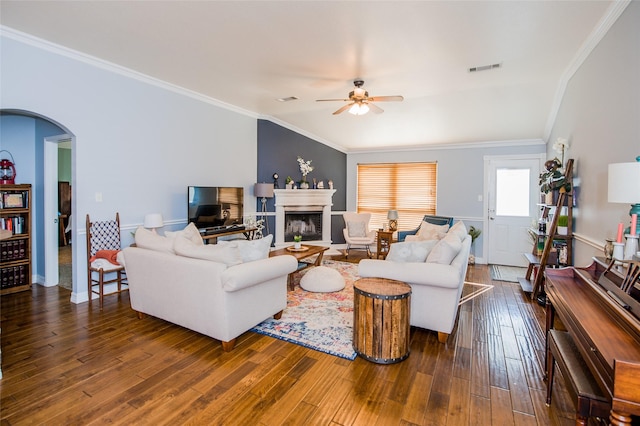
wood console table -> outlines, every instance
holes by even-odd
[[[546,277],[547,307],[546,332],[553,328],[556,314],[569,333],[593,377],[604,394],[611,400],[614,394],[614,361],[617,359],[631,362],[635,364],[640,363],[640,320],[625,309],[599,284],[598,280],[604,269],[601,263],[596,262],[588,268],[547,269],[545,273]],[[611,419],[625,418],[613,406]],[[640,377],[627,377],[636,383],[636,387],[640,386]],[[612,276],[612,280],[622,280],[621,276]],[[627,424],[617,421],[613,424]]]
[[[244,234],[246,239],[251,239],[253,235],[257,228],[251,227],[252,228],[234,229],[229,229],[222,232],[218,232],[207,234],[203,234],[202,238],[206,245],[210,243],[216,244],[219,237],[239,234]]]

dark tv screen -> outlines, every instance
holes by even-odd
[[[193,223],[200,229],[215,228],[243,223],[243,187],[218,187],[188,186],[188,220]]]

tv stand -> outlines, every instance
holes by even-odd
[[[205,234],[202,235],[202,238],[205,244],[216,244],[218,237],[233,235],[238,234],[244,234],[246,240],[253,239],[254,234],[257,229],[256,227],[246,227],[243,225],[231,225],[229,226],[219,228],[221,229],[210,230],[212,231],[207,230]]]

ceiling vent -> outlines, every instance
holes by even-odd
[[[290,97],[278,98],[277,101],[282,102],[287,102],[297,100],[300,98],[293,96],[288,96]]]
[[[483,71],[500,68],[501,67],[501,63],[498,63],[494,64],[488,65],[473,67],[469,68],[469,72],[476,72]]]

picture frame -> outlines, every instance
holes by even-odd
[[[3,195],[4,209],[15,208],[24,208],[24,194],[20,193],[4,193]]]

